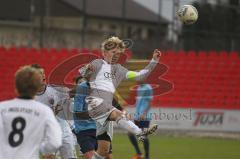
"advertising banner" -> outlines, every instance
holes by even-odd
[[[152,123],[155,123],[159,125],[159,129],[164,129],[185,130],[195,130],[218,131],[240,132],[240,111],[236,110],[232,110],[210,109],[203,109],[183,108],[152,108],[149,113],[149,115],[152,119]],[[135,115],[135,108],[129,108],[127,109],[129,118],[133,120]]]

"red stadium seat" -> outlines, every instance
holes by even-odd
[[[53,54],[54,53],[55,54],[60,52],[55,48],[50,48],[50,51],[49,52]]]
[[[67,48],[61,48],[60,51],[61,54],[67,54],[69,52]]]
[[[18,52],[24,53],[28,53],[29,51],[29,49],[25,47],[20,47],[18,50]]]
[[[206,59],[207,57],[207,53],[204,51],[199,51],[198,54],[199,59]]]
[[[195,51],[189,51],[187,54],[188,61],[189,60],[196,60],[197,55]]]
[[[80,51],[80,53],[89,53],[90,52],[88,48],[82,48]]]
[[[211,51],[209,52],[208,53],[207,60],[213,62],[214,62],[218,60],[219,60],[219,54],[215,51]]]
[[[239,59],[238,53],[236,52],[230,52],[230,54],[229,55],[232,60],[236,60]]]
[[[183,108],[187,107],[217,109],[240,109],[240,89],[239,85],[240,73],[240,58],[237,52],[233,52],[229,53],[224,51],[219,52],[211,51],[207,53],[203,51],[198,52],[192,51],[187,52],[183,51],[177,52],[169,50],[163,53],[162,60],[169,68],[168,72],[163,77],[174,84],[174,88],[172,92],[161,96],[155,97],[152,103],[154,106],[167,107],[178,107]],[[0,99],[3,100],[14,96],[13,80],[15,71],[22,65],[35,63],[39,63],[45,68],[47,75],[50,73],[55,66],[72,55],[78,53],[78,49],[74,48],[69,50],[65,48],[58,50],[54,48],[49,49],[45,48],[40,49],[30,48],[17,48],[13,47],[9,49],[0,46],[0,71],[5,73],[1,74],[0,83],[2,90],[0,93]],[[94,54],[102,54],[99,50],[95,49],[91,51]],[[80,49],[81,51],[88,53],[89,49]],[[74,72],[69,75],[68,79],[72,79]]]
[[[93,49],[91,52],[96,55],[101,57],[102,55],[101,51],[98,49]]]
[[[69,51],[73,54],[78,54],[79,52],[80,54],[79,49],[75,48],[73,48]]]
[[[35,48],[31,48],[30,47],[29,52],[34,53],[38,53],[39,51]]]
[[[43,54],[49,53],[49,50],[46,48],[40,48],[39,52],[40,50],[40,53],[45,53]]]
[[[2,52],[4,53],[8,50],[4,47],[0,47],[0,54]]]
[[[219,54],[221,59],[226,60],[228,57],[228,53],[225,51],[221,51],[220,54]]]

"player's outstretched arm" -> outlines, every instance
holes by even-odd
[[[159,60],[161,55],[161,51],[160,51],[157,49],[155,49],[153,53],[153,57],[149,64],[143,69],[138,72],[134,71],[127,71],[126,76],[127,79],[129,80],[144,81],[155,67],[157,64]]]
[[[46,155],[54,152],[59,149],[59,148],[62,144],[62,131],[59,124],[56,119],[52,111],[49,109],[46,115],[47,121],[46,119],[45,132],[43,139],[43,141],[40,146],[40,150],[43,155]]]

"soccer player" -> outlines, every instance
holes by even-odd
[[[33,68],[30,66],[24,66],[17,71],[15,75],[15,82],[16,90],[18,97],[14,99],[2,102],[0,102],[0,139],[1,143],[0,148],[0,159],[39,159],[39,151],[43,154],[47,154],[55,151],[61,146],[62,142],[61,138],[62,132],[60,127],[51,109],[47,106],[43,104],[38,102],[33,99],[38,90],[41,86],[42,78],[38,69]]]
[[[86,120],[81,120],[77,119],[74,115],[74,126],[75,126],[74,130],[74,134],[76,135],[79,146],[80,144],[81,151],[83,154],[85,159],[91,159],[97,147],[96,136],[96,123],[92,119]],[[86,111],[87,109],[87,104],[85,103],[85,99],[86,97],[89,93],[89,84],[86,79],[85,79],[81,77],[77,77],[76,82],[77,85],[75,89],[74,98],[74,104],[73,111],[77,113],[78,112]]]
[[[123,112],[113,107],[112,104],[113,95],[117,87],[123,79],[140,81],[145,79],[157,65],[161,52],[156,49],[153,53],[153,58],[149,64],[142,70],[138,72],[128,70],[119,64],[117,64],[119,57],[125,50],[124,42],[117,37],[112,37],[102,42],[102,51],[104,59],[97,59],[93,61],[84,67],[79,70],[81,75],[85,77],[89,77],[90,81],[90,85],[91,89],[90,94],[86,99],[88,107],[89,116],[96,121],[97,127],[97,131],[105,131],[106,136],[104,137],[109,140],[98,140],[98,148],[92,159],[99,159],[104,158],[107,156],[112,138],[109,134],[109,130],[111,130],[107,124],[111,121],[116,121],[117,125],[122,128],[138,136],[138,139],[141,140],[147,135],[152,134],[157,129],[157,125],[154,125],[147,129],[143,131],[131,121],[127,119]]]
[[[77,137],[77,140],[80,146],[85,159],[91,159],[94,154],[95,150],[97,150],[97,140],[101,140],[106,135],[100,134],[96,134],[96,125],[95,121],[91,119],[87,120],[79,120],[75,115],[74,117],[74,124],[75,128],[74,129],[74,133]],[[76,82],[74,82],[78,85],[74,88],[72,94],[76,94],[74,96],[74,107],[73,111],[76,113],[80,112],[87,111],[88,107],[85,101],[86,96],[89,95],[90,87],[88,80],[79,76],[79,77],[76,78]],[[114,97],[113,101],[113,105],[117,107],[118,109],[122,109],[118,103]],[[108,155],[106,159],[112,159],[112,149],[110,148]],[[112,125],[110,128],[112,129]],[[110,135],[112,136],[112,132]],[[113,124],[111,123],[110,123],[108,124]]]
[[[62,136],[62,145],[59,150],[60,152],[60,156],[64,159],[71,159],[76,158],[75,150],[74,141],[73,135],[69,124],[66,120],[63,111],[64,107],[69,107],[70,105],[70,100],[68,92],[69,90],[66,88],[57,86],[49,85],[46,83],[44,70],[41,66],[37,64],[33,64],[32,67],[40,70],[42,77],[44,81],[40,89],[36,95],[35,100],[45,104],[52,108],[52,109],[56,116],[56,118],[60,125],[63,133]],[[47,158],[53,158],[54,154],[46,157]]]
[[[153,91],[151,85],[143,82],[140,82],[140,84],[137,90],[136,110],[136,112],[134,122],[138,127],[143,129],[145,128],[149,128],[150,122],[150,117],[148,113],[150,109],[150,104],[152,99]],[[136,155],[132,158],[135,159],[141,159],[143,158],[136,138],[134,134],[130,133],[128,133],[129,138],[135,149],[136,153]],[[145,156],[144,159],[149,159],[149,141],[147,135],[144,139],[143,143],[145,152]]]

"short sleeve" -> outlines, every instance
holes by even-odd
[[[93,70],[98,70],[98,68],[100,68],[102,64],[102,60],[100,59],[96,59],[94,60],[90,63],[93,67],[95,69]]]
[[[93,69],[94,72],[92,73],[94,73],[98,72],[101,67],[102,63],[102,60],[100,59],[96,59],[91,62],[89,63],[92,65]],[[86,66],[84,66],[80,68],[79,71],[80,75],[84,77],[88,76],[88,72],[89,73]]]

